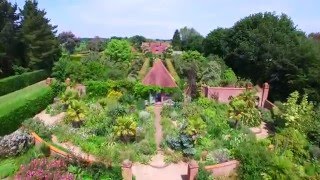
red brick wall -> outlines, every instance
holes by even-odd
[[[245,88],[241,88],[223,87],[204,87],[203,89],[205,96],[211,99],[214,99],[218,101],[223,103],[227,103],[230,101],[231,97],[235,97],[239,95],[244,91],[247,89]],[[261,88],[258,88],[258,91],[256,95],[259,99],[258,106],[260,107],[264,107],[265,101],[267,100],[269,92],[269,86],[266,82],[261,90]]]

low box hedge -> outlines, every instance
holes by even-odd
[[[49,76],[49,73],[47,71],[43,70],[38,70],[36,71],[24,73],[20,75],[11,76],[6,78],[0,79],[0,96],[16,91],[30,85],[38,82],[45,79]]]
[[[2,136],[10,133],[13,132],[20,127],[22,122],[26,119],[32,117],[47,107],[47,105],[48,105],[53,102],[54,94],[51,88],[47,86],[43,85],[43,87],[41,87],[28,96],[25,97],[27,98],[18,98],[17,102],[13,104],[8,101],[0,103],[4,103],[0,109],[0,136]],[[28,93],[30,93],[27,88],[26,90],[22,89]],[[9,104],[7,106],[3,106],[7,104],[5,103]]]

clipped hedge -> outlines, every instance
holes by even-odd
[[[148,71],[150,67],[150,63],[151,65],[150,60],[149,58],[146,58],[141,69],[138,74],[139,79],[141,79],[142,80],[148,72]]]
[[[134,88],[135,82],[133,82],[125,80],[119,80],[117,81],[109,80],[104,82],[98,81],[88,81],[85,83],[86,87],[87,94],[91,97],[97,97],[106,96],[110,90],[113,90],[125,92],[132,92]]]
[[[0,112],[0,136],[6,135],[7,134],[13,132],[20,127],[21,123],[26,119],[32,117],[39,112],[47,107],[47,105],[48,105],[53,102],[54,94],[51,88],[49,87],[44,87],[39,93],[35,93],[31,96],[25,99],[20,99],[19,103],[17,103],[9,110]]]
[[[171,59],[166,59],[166,63],[168,70],[175,80],[177,82],[181,81],[180,80],[180,78],[177,73],[175,69],[173,64],[172,63]]]
[[[25,87],[43,80],[49,76],[49,74],[47,71],[43,70],[38,70],[36,71],[24,73],[20,75],[11,76],[3,79],[0,79],[0,96],[16,91]]]
[[[154,86],[146,86],[142,84],[139,82],[133,82],[125,80],[122,80],[116,81],[109,80],[104,82],[98,81],[88,81],[85,83],[86,87],[86,91],[89,96],[92,97],[100,97],[107,96],[108,92],[112,90],[121,91],[125,94],[129,94],[133,95],[137,98],[140,98],[145,99],[149,97],[149,93],[156,92],[163,92],[171,94],[178,93],[182,94],[181,90],[178,88],[162,88]]]

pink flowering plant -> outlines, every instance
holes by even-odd
[[[25,165],[22,165],[20,169],[15,178],[15,179],[22,180],[52,180],[71,180],[75,179],[73,175],[72,174],[68,172],[68,165],[66,161],[59,159],[54,159],[43,158],[39,159],[36,159],[32,160],[29,164]]]

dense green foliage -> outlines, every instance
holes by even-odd
[[[147,39],[143,36],[137,35],[130,37],[129,40],[131,42],[133,46],[136,50],[141,50],[141,46],[144,41],[145,43]]]
[[[319,43],[311,38],[307,38],[305,34],[296,28],[296,26],[293,22],[287,15],[283,14],[279,16],[273,13],[259,13],[248,16],[235,23],[233,27],[226,29],[219,28],[214,30],[208,34],[204,41],[204,51],[206,55],[213,54],[223,57],[226,62],[235,72],[239,77],[251,79],[254,84],[261,84],[265,82],[270,82],[271,90],[270,96],[272,100],[284,100],[292,92],[296,90],[300,92],[308,93],[311,100],[319,102],[320,98],[319,91],[319,82],[320,52]]]
[[[124,40],[122,40],[112,39],[108,44],[105,50],[105,54],[109,57],[111,61],[118,62],[129,62],[132,60],[133,56],[131,47],[128,41]]]
[[[6,0],[1,0],[0,3],[0,11],[2,12],[0,16],[0,43],[1,41],[0,50],[0,77],[4,77],[9,75],[14,74],[13,69],[14,62],[15,58],[22,58],[23,56],[21,51],[18,47],[19,41],[17,41],[17,37],[19,36],[18,31],[19,29],[16,23],[19,18],[19,16],[16,11],[17,11],[17,5],[14,5],[10,2]]]
[[[176,30],[174,33],[172,40],[172,44],[173,50],[179,51],[180,49],[181,51],[181,39],[179,30]]]
[[[63,56],[54,64],[52,76],[61,81],[65,81],[65,79],[69,78],[73,81],[78,82],[82,82],[86,80],[103,80],[107,79],[108,75],[108,67],[102,62],[98,59],[93,60],[89,60],[86,58],[81,58],[81,60],[79,61],[73,60],[72,61],[70,56]]]
[[[21,24],[22,40],[24,44],[25,42],[26,47],[25,51],[27,55],[24,61],[28,62],[28,67],[35,69],[36,68],[51,68],[55,60],[59,58],[59,44],[57,39],[55,36],[57,26],[50,25],[50,20],[45,17],[46,13],[44,10],[39,10],[37,1],[25,1],[25,5],[21,11]]]
[[[262,119],[261,114],[256,106],[257,100],[256,100],[254,95],[254,91],[250,91],[248,90],[238,96],[233,98],[230,102],[229,105],[229,117],[234,120],[236,121],[236,127],[240,124],[242,124],[251,127],[255,127],[260,125]]]
[[[185,51],[194,51],[203,52],[203,48],[202,45],[204,37],[198,32],[193,28],[192,28],[185,27],[180,29],[181,41],[181,49]]]
[[[24,7],[20,9],[19,14],[17,11],[17,6],[10,3],[9,1],[1,0],[0,5],[1,12],[0,19],[0,43],[1,41],[0,50],[0,77],[5,77],[17,73],[25,72],[29,70],[46,69],[50,69],[53,63],[59,57],[59,44],[55,36],[56,30],[56,26],[52,26],[49,19],[46,18],[46,12],[39,9],[37,1],[25,1]]]
[[[79,43],[79,39],[75,37],[75,36],[72,32],[68,31],[70,32],[62,32],[58,35],[58,39],[61,46],[69,53],[73,53],[76,47]]]
[[[47,107],[53,101],[54,95],[50,87],[42,84],[36,84],[20,90],[1,97],[0,98],[0,126],[2,127],[0,131],[0,135],[4,135],[11,132],[15,131],[21,124],[24,120],[33,116]]]
[[[48,72],[44,70],[38,70],[32,72],[24,73],[20,75],[11,76],[3,79],[0,79],[0,96],[13,92],[30,85],[38,82],[45,79],[47,76],[48,78]]]

